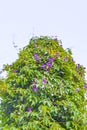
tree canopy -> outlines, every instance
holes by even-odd
[[[85,68],[81,65],[76,63],[72,57],[72,53],[70,49],[64,49],[61,43],[57,38],[45,37],[35,37],[30,40],[29,44],[19,51],[18,55],[18,59],[10,65],[8,64],[4,65],[3,70],[7,72],[7,74],[6,78],[0,80],[0,96],[2,99],[0,106],[0,119],[1,121],[0,126],[2,130],[86,130],[87,128],[87,118],[86,113],[87,115],[86,100],[86,95],[87,86],[85,78]]]

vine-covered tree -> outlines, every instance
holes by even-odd
[[[21,50],[20,51],[18,55],[18,59],[10,65],[8,65],[8,64],[4,66],[3,70],[7,72],[7,74],[6,78],[0,80],[0,96],[2,99],[0,106],[0,110],[1,130],[86,130],[87,128],[87,118],[86,113],[87,115],[86,104],[86,93],[87,87],[85,77],[85,69],[82,65],[78,64],[75,63],[72,56],[71,50],[69,49],[64,50],[62,45],[59,40],[55,38],[45,37],[35,37],[30,40],[30,43]]]

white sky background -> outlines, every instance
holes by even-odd
[[[58,38],[62,40],[64,48],[71,48],[73,52],[73,56],[76,62],[81,64],[85,67],[87,67],[87,40],[87,0],[0,0],[0,68],[1,68],[3,64],[7,63],[11,64],[17,57],[17,52],[13,46],[12,42],[14,41],[18,46],[19,48],[24,46],[28,44],[29,40],[33,35],[38,36],[42,35],[53,36],[58,36]]]

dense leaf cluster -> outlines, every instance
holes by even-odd
[[[8,65],[8,64],[4,66],[4,71],[8,72],[6,78],[0,81],[0,96],[2,97],[2,101],[0,107],[0,117],[1,121],[0,125],[2,130],[86,130],[87,128],[87,120],[86,113],[87,115],[86,104],[86,91],[87,87],[85,77],[85,69],[82,65],[78,64],[76,64],[72,57],[72,53],[70,49],[68,49],[64,50],[61,43],[56,38],[42,37],[36,37],[31,39],[29,45],[28,45],[21,50],[20,50],[18,59],[10,65]]]

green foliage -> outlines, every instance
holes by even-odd
[[[22,49],[19,53],[19,57],[12,65],[8,65],[8,64],[4,66],[4,70],[7,71],[7,75],[5,79],[0,81],[0,95],[2,99],[1,105],[0,108],[0,115],[1,121],[0,125],[2,130],[86,130],[87,128],[87,120],[86,113],[87,115],[86,104],[87,102],[83,95],[86,95],[86,89],[85,71],[83,66],[75,63],[72,57],[72,53],[70,49],[64,50],[62,46],[58,40],[56,39],[51,38],[47,37],[41,37],[37,38],[37,37],[31,39],[29,45],[28,45]]]

